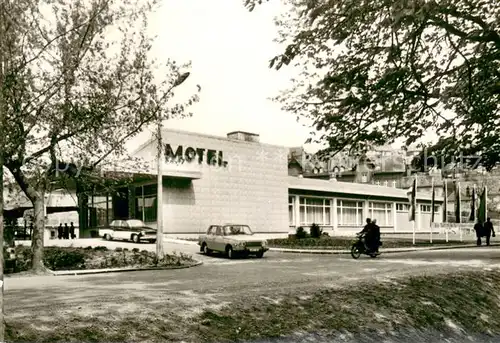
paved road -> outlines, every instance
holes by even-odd
[[[355,281],[366,279],[388,280],[392,277],[430,273],[450,272],[473,268],[500,268],[500,248],[492,247],[418,252],[380,255],[377,259],[363,258],[355,261],[347,255],[306,255],[269,252],[262,260],[256,258],[229,260],[223,257],[210,257],[200,256],[204,261],[204,265],[190,269],[163,271],[147,271],[76,276],[14,277],[5,279],[6,301],[5,305],[7,311],[27,310],[31,307],[40,309],[40,303],[56,308],[103,302],[122,304],[130,297],[143,297],[146,301],[166,297],[171,301],[188,298],[199,305],[212,303],[218,301],[228,301],[242,293],[259,295],[272,294],[277,295],[297,288],[333,287]]]
[[[252,301],[276,302],[294,290],[306,291],[327,287],[336,287],[362,280],[386,281],[391,282],[393,277],[434,273],[445,273],[468,269],[500,268],[500,246],[475,248],[390,254],[382,255],[375,259],[364,257],[354,261],[349,255],[330,255],[290,254],[270,252],[262,259],[255,258],[231,260],[221,257],[195,256],[205,261],[202,266],[189,269],[162,271],[148,271],[77,276],[11,277],[5,279],[5,310],[8,320],[19,320],[32,323],[35,319],[39,326],[48,328],[68,320],[68,314],[79,316],[70,325],[78,325],[94,318],[107,318],[119,316],[158,315],[159,311],[176,314],[188,318],[206,309],[213,309],[229,304],[237,298],[251,296]],[[186,245],[181,250],[198,248]],[[154,249],[154,245],[143,245],[148,249]],[[175,244],[169,242],[171,249],[175,248]]]

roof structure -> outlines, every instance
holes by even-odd
[[[408,199],[408,191],[404,189],[367,184],[356,183],[336,181],[308,178],[304,178],[289,176],[288,180],[289,189],[336,193],[357,195],[365,197],[380,197],[398,199]],[[417,200],[431,201],[432,199],[431,194],[421,194],[417,192]],[[443,197],[436,197],[435,202],[443,202]]]

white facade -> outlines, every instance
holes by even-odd
[[[164,232],[168,234],[181,235],[197,234],[204,231],[212,224],[231,222],[248,224],[256,232],[268,234],[286,233],[288,229],[287,198],[287,148],[236,139],[232,139],[168,130],[164,130],[163,139],[166,157],[163,169],[164,182],[163,187],[163,214]],[[156,161],[157,141],[150,141],[136,151],[134,156],[150,161]],[[179,162],[179,155],[192,161]],[[176,159],[171,157],[179,152]]]
[[[282,236],[294,232],[299,225],[306,229],[316,222],[324,231],[336,234],[348,234],[356,232],[363,226],[366,218],[376,218],[382,232],[412,232],[413,226],[409,221],[407,191],[390,187],[312,179],[288,176],[286,156],[287,148],[262,144],[233,133],[233,139],[169,130],[165,130],[162,137],[166,156],[163,168],[163,199],[164,231],[167,235],[188,236],[204,232],[209,225],[217,223],[235,222],[248,224],[255,232],[275,236]],[[420,232],[429,231],[431,214],[427,211],[431,203],[430,195],[418,194],[417,218],[414,227]],[[136,151],[134,155],[156,164],[156,141],[151,140]],[[435,222],[442,222],[440,199],[436,199]],[[156,169],[148,171],[156,175]],[[213,163],[206,163],[210,157]],[[156,222],[148,222],[154,227]]]

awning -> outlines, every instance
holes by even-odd
[[[170,170],[166,170],[168,171],[163,171],[163,177],[171,178],[175,178],[192,179],[190,180],[197,179],[201,179],[202,177],[202,173],[198,171],[174,170],[176,171]]]

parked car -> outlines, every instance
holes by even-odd
[[[265,252],[269,250],[266,239],[256,238],[248,225],[234,224],[225,224],[223,225],[211,225],[207,230],[206,234],[200,235],[198,242],[200,246],[200,251],[208,255],[215,251],[216,252],[225,253],[229,258],[233,258],[239,254],[248,256],[249,255],[255,255],[260,258],[262,258]]]
[[[136,243],[143,241],[148,241],[152,243],[156,242],[157,236],[157,230],[153,228],[146,226],[144,222],[140,220],[136,219],[129,219],[127,220],[113,220],[108,227],[100,228],[99,231],[99,236],[100,236],[107,240],[130,240]]]

